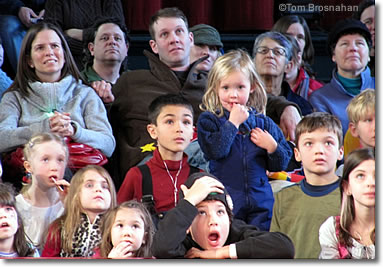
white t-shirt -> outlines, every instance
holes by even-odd
[[[63,213],[64,209],[62,202],[60,201],[56,204],[52,206],[42,208],[33,206],[28,202],[24,198],[21,194],[16,196],[16,207],[23,221],[24,227],[25,232],[32,241],[35,246],[39,246],[42,240],[44,232],[48,229],[50,223],[60,216]]]

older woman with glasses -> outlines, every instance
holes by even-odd
[[[255,41],[253,51],[254,62],[256,66],[257,71],[265,86],[267,93],[277,96],[283,96],[288,100],[297,104],[300,108],[303,115],[310,114],[313,110],[310,104],[302,97],[292,92],[288,83],[284,80],[285,74],[293,65],[293,45],[286,36],[278,32],[267,32],[258,36]]]

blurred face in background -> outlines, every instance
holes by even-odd
[[[304,49],[306,44],[305,39],[305,34],[303,26],[299,23],[292,23],[287,30],[287,34],[291,35],[292,36],[297,40],[300,50],[302,54],[301,56],[303,56]]]
[[[375,5],[372,5],[365,9],[361,14],[360,21],[365,24],[369,31],[370,31],[372,40],[372,47],[375,47]]]
[[[191,48],[190,55],[190,63],[194,62],[200,58],[208,55],[209,57],[202,62],[197,65],[196,69],[200,71],[210,71],[216,59],[218,58],[219,54],[219,50],[217,46],[210,46],[202,44],[198,44],[198,45],[194,44]]]

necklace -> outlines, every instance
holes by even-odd
[[[182,168],[182,161],[181,159],[179,169],[174,180],[173,176],[170,173],[170,172],[165,161],[163,161],[164,165],[169,176],[170,177],[173,184],[174,190],[174,206],[176,206],[177,202],[177,195],[178,191],[177,186],[178,177]]]

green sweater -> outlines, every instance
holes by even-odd
[[[295,258],[318,258],[320,251],[320,247],[318,235],[321,224],[330,216],[339,215],[340,209],[340,201],[339,180],[331,184],[322,186],[313,186],[307,183],[306,178],[299,183],[285,188],[275,194],[275,199],[273,211],[273,215],[270,230],[273,232],[278,231],[284,233],[290,237],[294,244],[295,248]]]

